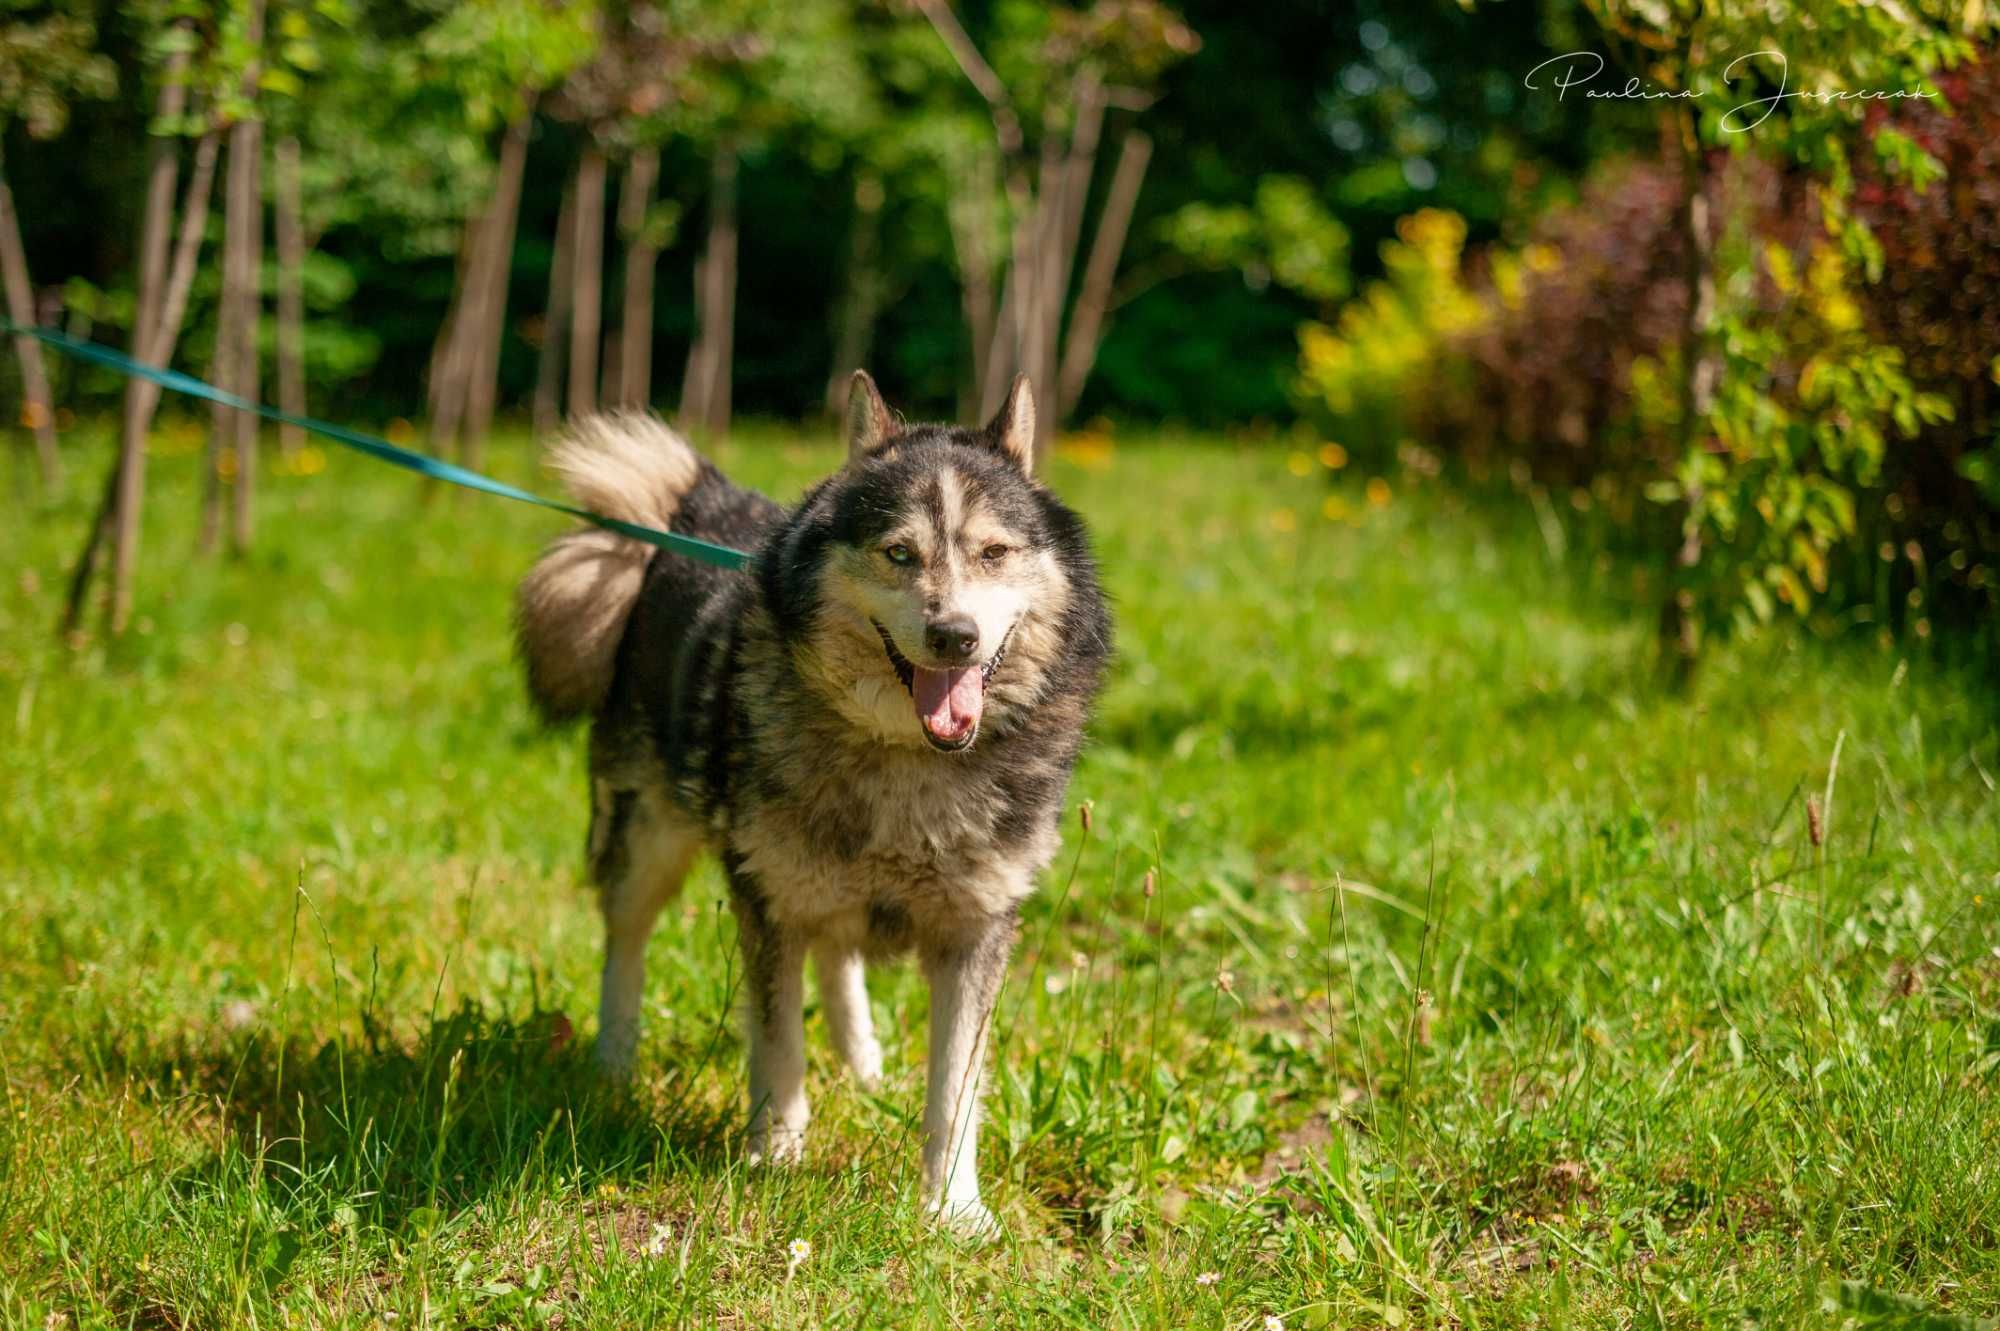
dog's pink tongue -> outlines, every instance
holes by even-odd
[[[977,724],[982,710],[984,686],[981,669],[977,666],[940,670],[917,666],[914,670],[912,690],[918,717],[933,737],[949,741],[962,737]]]

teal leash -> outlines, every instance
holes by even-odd
[[[271,421],[303,428],[362,454],[424,476],[476,491],[566,514],[630,538],[725,569],[739,569],[750,565],[751,554],[689,536],[608,517],[527,491],[457,465],[391,444],[384,439],[328,422],[300,416],[242,398],[183,373],[144,364],[116,350],[51,329],[21,326],[0,318],[0,335],[30,336],[72,357],[104,366],[127,376],[145,379],[173,391],[251,413]]]

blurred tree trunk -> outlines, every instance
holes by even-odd
[[[239,138],[232,128],[223,191],[223,237],[219,263],[221,286],[218,300],[216,334],[208,381],[221,392],[238,393],[237,378],[241,364],[238,354],[240,303],[237,289],[241,233],[234,224],[237,219],[239,186]],[[210,403],[210,433],[204,450],[202,510],[197,549],[204,554],[213,553],[220,543],[226,500],[224,470],[235,443],[231,410],[220,403]]]
[[[33,433],[44,487],[52,493],[61,486],[62,470],[54,422],[53,400],[38,341],[19,335],[14,340],[22,378],[24,420]],[[4,176],[0,174],[0,275],[4,280],[8,317],[19,326],[32,326],[36,322],[32,286],[12,195]]]
[[[1059,100],[1046,106],[1038,169],[1031,184],[1025,137],[1009,91],[962,26],[948,0],[914,0],[966,78],[987,104],[1003,169],[1010,222],[1010,244],[998,316],[991,331],[985,363],[977,372],[982,417],[998,411],[1016,374],[1025,372],[1041,389],[1045,408],[1036,414],[1035,456],[1041,456],[1090,371],[1110,297],[1110,272],[1098,281],[1093,307],[1070,321],[1069,338],[1084,334],[1081,347],[1064,342],[1064,316],[1105,112],[1113,106],[1138,112],[1151,103],[1151,96],[1131,87],[1107,87],[1087,64],[1071,80],[1066,104]],[[1101,257],[1114,269],[1130,222],[1131,198],[1117,199],[1121,182],[1116,178],[1092,246],[1093,263]],[[1119,164],[1124,186],[1135,196],[1151,145],[1128,134]]]
[[[72,568],[60,630],[65,635],[74,635],[80,631],[89,589],[98,569],[103,551],[112,540],[122,467],[115,460],[100,493],[100,498],[86,533],[85,543]]]
[[[275,238],[277,247],[276,360],[279,405],[288,415],[305,415],[303,270],[306,248],[301,206],[300,147],[297,137],[286,135],[274,147]],[[306,439],[302,427],[285,423],[280,430],[281,452],[288,457],[296,454]]]
[[[1008,255],[1005,267],[1000,301],[980,394],[978,417],[985,420],[998,410],[1015,375],[1019,372],[1025,331],[1032,314],[1030,306],[1034,293],[1023,288],[1032,263],[1034,220],[1030,193],[1022,188],[1018,198],[1010,198],[1010,208],[1016,219],[1010,226]],[[1024,169],[1012,173],[1026,177]]]
[[[164,368],[174,356],[195,279],[210,213],[212,190],[220,149],[220,133],[212,128],[196,143],[188,182],[181,206],[179,226],[161,310],[154,324],[152,345],[141,358],[147,363]],[[163,389],[151,381],[135,380],[128,387],[128,400],[135,406],[144,429],[149,429]]]
[[[462,417],[463,397],[463,370],[460,363],[471,273],[476,269],[485,231],[482,214],[468,220],[461,238],[451,300],[433,346],[427,378],[427,420],[431,454],[441,456],[455,447]]]
[[[476,314],[465,330],[472,344],[468,361],[464,429],[459,454],[467,467],[482,470],[496,402],[500,351],[505,329],[509,286],[528,142],[532,126],[531,111],[510,125],[502,143],[495,195],[486,220],[487,237],[483,255],[483,271],[473,277],[478,284]]]
[[[846,406],[846,394],[854,370],[865,367],[883,298],[884,280],[878,259],[885,192],[880,176],[867,170],[857,178],[854,194],[855,211],[850,230],[848,255],[833,330],[833,359],[824,396],[825,408],[829,415],[838,419]]]
[[[1093,76],[1081,79],[1075,101],[1075,124],[1060,180],[1061,197],[1052,217],[1059,254],[1050,272],[1054,290],[1053,303],[1059,314],[1065,303],[1081,238],[1083,220],[1101,137],[1106,106],[1105,91]]]
[[[996,412],[1019,362],[1025,310],[1034,293],[1021,291],[1021,280],[1027,272],[1033,197],[1025,156],[1025,136],[1006,87],[967,34],[947,0],[914,0],[965,76],[987,104],[995,135],[1009,212],[1009,250],[997,317],[994,321],[984,365],[975,376],[981,417]]]
[[[165,367],[172,359],[194,279],[209,214],[213,178],[219,150],[219,135],[212,128],[198,141],[181,213],[180,228],[160,316],[156,319],[152,347],[137,349],[143,363]],[[122,467],[115,465],[108,475],[82,552],[72,573],[62,630],[72,634],[80,628],[89,587],[105,549],[112,539]],[[127,382],[126,420],[136,417],[142,438],[148,430],[162,390],[157,384],[136,378]],[[88,320],[70,330],[79,339],[88,336]]]
[[[619,404],[631,408],[645,408],[649,404],[653,345],[653,309],[658,250],[657,241],[647,223],[659,172],[660,156],[657,148],[643,148],[634,153],[621,188],[619,226],[625,245],[623,316],[620,338]]]
[[[684,431],[694,431],[705,414],[705,405],[698,398],[706,379],[704,338],[706,331],[703,313],[703,294],[706,288],[707,255],[705,251],[695,256],[692,277],[692,304],[694,312],[694,330],[684,364],[677,422]]]
[[[1055,104],[1051,104],[1042,142],[1037,173],[1036,201],[1023,268],[1016,287],[1021,297],[1017,355],[1019,371],[1044,388],[1044,396],[1055,372],[1056,345],[1062,318],[1062,294],[1057,288],[1057,273],[1065,267],[1060,252],[1066,155],[1063,146]],[[1055,422],[1051,402],[1036,414],[1035,456],[1040,457],[1044,439]],[[1010,382],[999,387],[1002,401]]]
[[[113,501],[112,584],[108,623],[111,633],[122,633],[131,613],[132,586],[141,535],[146,433],[150,422],[135,411],[138,380],[128,387]],[[151,144],[146,199],[141,228],[139,288],[134,344],[142,349],[153,345],[161,301],[178,170],[177,141],[172,136],[156,136]],[[187,103],[186,74],[188,59],[185,49],[177,49],[168,57],[154,119],[172,124],[184,114]],[[95,564],[95,552],[88,547],[79,565],[80,581],[87,585],[90,576],[86,564]],[[72,586],[72,629],[81,617],[82,589]],[[174,25],[183,37],[192,31],[186,21]]]
[[[1053,199],[1040,191],[1015,283],[1017,295],[1014,357],[1017,373],[1026,374],[1034,383],[1045,383],[1052,359],[1050,323],[1060,324],[1061,307],[1050,308],[1051,267],[1057,262],[1051,247],[1051,223],[1056,210]],[[1045,409],[1036,415],[1036,452],[1039,456],[1042,435],[1054,415]],[[1038,177],[1053,187],[1050,152],[1045,150]],[[1012,380],[1010,375],[1007,384],[993,386],[1000,397],[992,409],[997,410]]]
[[[996,263],[991,244],[995,225],[991,204],[996,190],[994,161],[987,154],[977,155],[967,183],[954,192],[948,203],[947,214],[960,275],[962,313],[970,345],[969,374],[962,384],[959,417],[967,420],[977,412],[985,384],[995,325],[993,280]]]
[[[738,249],[737,189],[738,159],[735,144],[726,140],[717,146],[712,161],[712,180],[706,242],[696,269],[697,336],[690,350],[684,381],[680,413],[683,428],[715,437],[725,433],[730,425],[733,360],[733,321]]]
[[[497,389],[499,343],[504,330],[506,293],[533,102],[529,99],[529,111],[510,124],[501,142],[493,195],[485,207],[466,221],[451,304],[433,347],[427,399],[432,453],[454,453],[461,459],[482,458]]]
[[[261,192],[262,127],[252,113],[230,125],[224,196],[222,277],[217,340],[210,380],[216,388],[253,402],[259,398],[259,293],[264,219]],[[217,405],[211,411],[211,431],[199,546],[206,553],[217,546],[222,519],[224,467],[231,463],[231,547],[240,555],[250,546],[257,458],[257,416]],[[262,48],[264,0],[251,0],[246,36],[252,52]],[[262,62],[253,53],[241,72],[242,97],[254,106]]]
[[[592,142],[582,151],[575,182],[575,230],[572,238],[571,311],[569,353],[568,412],[573,419],[595,411],[601,331],[602,291],[603,212],[607,169],[603,152]]]
[[[236,353],[238,357],[235,392],[252,403],[260,400],[260,333],[262,306],[261,282],[264,218],[261,188],[263,137],[261,123],[253,120],[240,123],[232,132],[231,170],[234,175],[239,141],[244,157],[238,210],[243,236],[238,251]],[[235,412],[235,472],[232,495],[232,549],[239,555],[249,550],[253,534],[253,507],[258,459],[259,417],[248,411]],[[232,219],[228,230],[233,237],[239,219]],[[253,15],[262,15],[260,5],[253,8]],[[253,20],[255,32],[262,27]]]
[[[1713,330],[1716,313],[1715,241],[1711,202],[1706,191],[1705,166],[1694,115],[1684,105],[1667,121],[1679,146],[1683,195],[1675,218],[1682,251],[1685,303],[1681,342],[1679,399],[1682,457],[1703,446],[1722,366]],[[1659,634],[1662,656],[1676,686],[1685,687],[1693,678],[1700,651],[1700,627],[1692,579],[1702,555],[1701,531],[1695,510],[1702,496],[1691,493],[1681,504],[1682,532],[1660,617]]]
[[[1037,457],[1061,420],[1053,394],[1061,356],[1064,312],[1107,101],[1102,87],[1086,74],[1074,86],[1066,114],[1052,106],[1032,185],[1012,113],[994,118],[1003,143],[1015,142],[1006,176],[1011,224],[1009,253],[998,316],[992,323],[984,365],[980,373],[979,416],[997,412],[1017,374],[1024,373],[1041,388],[1048,406],[1037,414]],[[1060,126],[1066,118],[1072,125],[1066,144]]]
[[[622,323],[607,313],[602,320],[607,330],[603,335],[600,351],[601,377],[597,401],[601,409],[610,410],[623,404],[621,380],[623,367],[622,344],[623,338]]]
[[[219,390],[253,401],[258,398],[258,271],[261,264],[263,217],[260,190],[262,140],[260,124],[247,118],[231,126],[224,189],[224,224],[217,339],[209,381]],[[225,470],[230,472],[231,544],[240,554],[251,540],[256,458],[257,417],[217,404],[212,405],[199,548],[206,553],[218,547],[223,522]]]
[[[550,268],[548,304],[544,315],[542,341],[538,356],[537,379],[533,410],[533,422],[536,435],[546,436],[560,425],[562,365],[571,305],[571,277],[575,231],[575,193],[573,181],[563,189]]]
[[[1018,228],[1008,287],[1014,299],[1012,328],[1004,318],[996,336],[1013,338],[1012,357],[996,354],[990,358],[982,404],[984,413],[997,411],[1017,370],[1042,388],[1044,409],[1037,413],[1035,449],[1039,459],[1062,419],[1058,384],[1065,313],[1107,102],[1106,90],[1088,69],[1075,79],[1066,104],[1051,104],[1046,118],[1031,212]],[[1063,124],[1070,125],[1065,143]]]
[[[1059,388],[1059,360],[1070,289],[1106,106],[1103,88],[1088,72],[1079,81],[1073,97],[1073,127],[1067,147],[1051,179],[1045,180],[1041,192],[1044,221],[1038,263],[1041,288],[1038,303],[1039,322],[1029,372],[1034,383],[1041,386],[1042,410],[1037,413],[1036,457],[1045,451],[1064,415]]]
[[[1059,418],[1066,418],[1074,411],[1095,360],[1125,239],[1152,149],[1150,137],[1132,130],[1122,140],[1119,156],[1093,242],[1063,348],[1056,407]]]

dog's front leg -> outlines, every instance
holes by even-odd
[[[996,1233],[999,1225],[981,1199],[976,1160],[984,1060],[996,1002],[1014,937],[1014,921],[1011,916],[991,921],[984,931],[962,945],[928,953],[924,959],[931,988],[930,1050],[925,1118],[924,1177],[927,1210],[955,1230],[982,1238]]]
[[[798,933],[771,922],[757,899],[735,891],[740,941],[745,962],[748,1080],[750,1104],[749,1155],[751,1164],[795,1162],[802,1154],[809,1112],[805,1088],[805,1059],[803,1029],[803,967],[807,941]]]
[[[870,1013],[863,958],[859,949],[824,940],[814,948],[821,998],[835,1045],[863,1090],[874,1090],[881,1080],[882,1056]]]

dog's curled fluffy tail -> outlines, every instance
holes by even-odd
[[[565,722],[593,714],[609,691],[623,629],[640,592],[653,547],[598,527],[584,527],[561,537],[551,545],[519,585],[515,612],[516,635],[533,703],[548,722]],[[550,463],[579,505],[602,515],[662,530],[669,528],[684,498],[700,479],[701,462],[689,444],[655,416],[631,412],[588,416],[573,423],[551,450]]]

